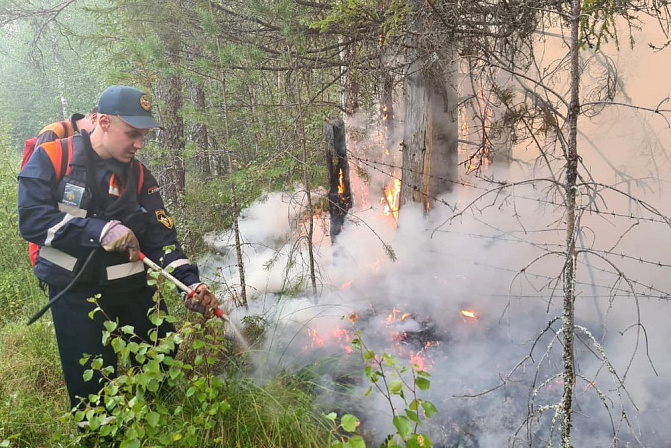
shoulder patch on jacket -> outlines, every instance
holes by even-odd
[[[151,186],[153,187],[149,187],[147,191],[147,194],[153,194],[158,192],[159,191],[159,187],[157,186]]]
[[[169,229],[173,229],[174,227],[174,222],[170,216],[168,215],[166,211],[162,209],[157,209],[159,210],[155,210],[157,221],[164,225],[165,227]]]

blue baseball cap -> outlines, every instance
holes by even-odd
[[[107,88],[101,95],[98,102],[98,114],[104,114],[118,116],[132,127],[140,129],[146,129],[157,128],[160,126],[153,116],[151,110],[152,106],[151,101],[148,95],[137,89],[127,86],[115,85]]]

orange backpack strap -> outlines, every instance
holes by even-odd
[[[48,142],[41,145],[41,146],[47,154],[53,166],[57,183],[70,171],[69,163],[68,163],[72,156],[72,137],[67,137],[69,138]]]

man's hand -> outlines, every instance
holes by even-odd
[[[218,307],[218,303],[214,295],[204,283],[200,283],[189,286],[196,294],[191,297],[187,297],[185,300],[185,305],[187,309],[203,314],[206,318],[210,318],[214,316],[214,312]]]
[[[122,224],[118,221],[110,221],[103,230],[100,243],[104,250],[111,252],[128,252],[130,262],[137,261],[139,258],[138,253],[140,249],[140,244],[132,230]]]

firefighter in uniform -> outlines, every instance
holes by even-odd
[[[71,138],[66,173],[59,180],[59,148],[66,146],[58,141],[38,147],[19,175],[18,203],[20,232],[23,238],[41,246],[34,270],[36,276],[48,285],[50,299],[61,293],[79,273],[78,279],[51,308],[62,368],[72,407],[80,406],[83,398],[102,389],[98,376],[86,382],[81,377],[89,365],[80,365],[81,354],[102,355],[105,365],[116,367],[116,357],[111,347],[101,344],[104,315],[97,312],[92,320],[89,315],[95,306],[86,299],[100,293],[99,304],[108,318],[134,327],[136,335],[149,342],[148,332],[153,328],[147,317],[148,308],[156,306],[153,300],[154,289],[147,285],[145,269],[138,256],[140,249],[148,258],[174,269],[171,274],[198,293],[184,303],[187,308],[210,317],[219,304],[205,284],[200,282],[198,268],[187,259],[179,245],[173,220],[165,209],[156,179],[134,156],[144,145],[144,139],[150,130],[159,126],[152,115],[149,97],[136,89],[125,86],[111,86],[102,93],[98,103],[97,125],[90,135],[85,131]],[[159,328],[159,338],[176,329],[165,321]],[[174,246],[176,250],[164,255],[164,246]]]

